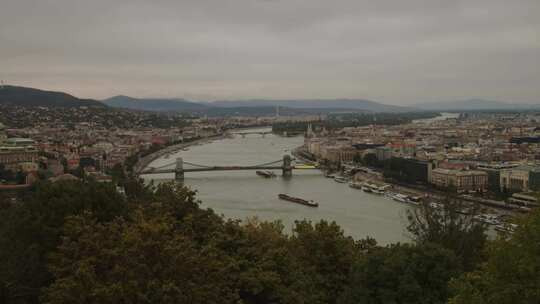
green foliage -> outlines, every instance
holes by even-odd
[[[359,154],[355,154],[353,157],[353,162],[356,164],[362,164],[363,162],[362,156]]]
[[[78,166],[77,168],[70,170],[67,171],[67,173],[71,174],[80,179],[84,179],[86,178],[86,174],[84,168],[82,166]]]
[[[433,206],[427,202],[423,203],[419,208],[408,210],[407,216],[409,223],[407,229],[411,234],[418,245],[434,243],[452,251],[460,260],[464,270],[469,271],[473,270],[483,259],[483,251],[487,241],[486,226],[481,222],[474,220],[474,216],[478,214],[479,210],[477,207],[467,207],[468,215],[460,213],[466,208],[461,201],[447,197],[442,204],[442,209]]]
[[[126,198],[117,193],[113,185],[78,181],[39,184],[26,198],[17,203],[0,199],[0,303],[247,303],[445,303],[448,298],[448,281],[461,275],[463,269],[474,270],[482,263],[485,240],[484,228],[457,214],[460,207],[449,200],[442,211],[424,206],[409,215],[409,230],[415,238],[415,243],[404,245],[398,244],[380,248],[373,239],[354,241],[334,222],[321,221],[314,223],[305,220],[296,222],[291,234],[284,233],[281,222],[262,222],[254,218],[244,222],[227,220],[208,209],[201,208],[194,190],[172,183],[145,185],[135,178],[125,178]],[[538,269],[540,224],[537,217],[521,227],[513,239],[501,238],[488,247],[489,260],[480,270],[466,274],[451,286],[457,290],[455,303],[508,303],[504,302],[482,302],[487,292],[499,292],[500,299],[508,299],[522,293],[531,304],[537,299]]]
[[[123,184],[127,178],[126,173],[124,167],[121,163],[119,163],[114,166],[107,172],[112,178],[113,183],[116,184]]]
[[[334,222],[329,223],[323,220],[313,226],[311,222],[305,221],[297,221],[293,230],[294,233],[291,239],[291,249],[301,264],[303,269],[309,274],[309,285],[312,291],[310,293],[316,296],[317,303],[335,303],[338,296],[342,291],[347,282],[348,275],[356,254],[358,253],[356,244],[352,238],[345,236],[343,230]]]
[[[388,304],[394,303],[411,304],[420,303],[433,304],[446,302],[448,295],[447,282],[458,273],[459,263],[453,253],[439,246],[431,244],[420,246],[396,244],[388,247],[373,249],[370,254],[360,256],[355,262],[345,292],[341,295],[339,303]]]
[[[19,171],[15,172],[12,170],[6,170],[4,165],[0,163],[0,182],[6,181],[7,182],[14,184],[21,184],[25,183],[25,180],[26,176],[24,173]]]
[[[59,244],[66,216],[81,214],[85,211],[92,211],[97,221],[106,221],[127,213],[127,206],[122,197],[118,195],[112,185],[93,183],[83,184],[82,182],[70,181],[64,182],[39,184],[29,198],[21,204],[12,204],[4,208],[0,214],[0,269],[0,284],[4,303],[11,302],[32,303],[36,302],[42,286],[49,284],[52,278],[46,267],[47,257]]]
[[[538,209],[534,214],[521,221],[519,227],[511,237],[507,235],[500,235],[497,240],[490,244],[487,248],[487,260],[480,269],[474,272],[465,274],[461,277],[452,281],[451,285],[455,290],[455,296],[451,299],[450,304],[494,304],[513,303],[517,304],[540,303],[540,213]]]
[[[147,214],[141,210],[136,210],[130,222],[120,218],[108,223],[100,224],[89,214],[71,218],[66,225],[66,233],[58,252],[52,256],[50,268],[56,279],[46,290],[43,303],[234,303],[238,298],[228,277],[229,267],[233,265],[221,251],[210,245],[200,248],[193,240],[177,231],[174,217],[163,213],[157,216]]]
[[[219,247],[226,251],[234,260],[235,267],[231,271],[229,275],[230,280],[234,281],[239,296],[243,303],[313,303],[316,298],[308,292],[313,287],[309,285],[309,277],[298,262],[297,258],[290,249],[288,237],[283,232],[283,225],[279,222],[260,222],[256,219],[250,219],[244,227],[228,221],[226,232],[217,241]]]
[[[374,167],[378,167],[379,166],[379,162],[376,155],[372,153],[369,153],[365,155],[362,162],[368,166]]]

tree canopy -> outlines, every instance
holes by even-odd
[[[486,240],[483,228],[456,213],[459,206],[449,201],[443,210],[436,211],[428,205],[409,215],[409,230],[414,237],[414,243],[379,246],[374,239],[355,240],[346,235],[336,222],[298,220],[290,231],[285,231],[281,222],[265,222],[255,218],[244,221],[226,219],[209,209],[202,208],[194,190],[176,184],[144,185],[136,179],[125,179],[126,195],[119,194],[113,185],[87,181],[68,181],[38,184],[26,197],[17,201],[0,198],[0,303],[243,303],[248,304],[271,303],[446,303],[450,297],[453,303],[538,303],[540,270],[540,229],[539,214],[523,221],[514,235],[505,235],[494,241]]]
[[[481,211],[478,206],[466,206],[463,202],[451,197],[447,197],[444,202],[434,204],[430,201],[426,201],[417,208],[413,209],[409,209],[407,215],[409,222],[407,229],[412,236],[414,241],[419,245],[428,244],[437,244],[452,251],[459,259],[464,270],[469,271],[474,270],[483,259],[484,250],[487,239],[486,230],[487,228],[485,224],[479,221],[475,220],[475,216]]]
[[[459,278],[453,280],[451,284],[455,291],[455,295],[449,303],[454,304],[492,304],[513,303],[517,304],[540,303],[540,210],[537,210],[534,214],[519,221],[519,225],[514,234],[510,236],[506,234],[501,235],[493,242],[487,246],[487,259],[478,270],[464,274]]]

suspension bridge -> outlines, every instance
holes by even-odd
[[[140,172],[140,174],[148,175],[159,174],[174,173],[176,180],[184,180],[184,174],[188,172],[228,171],[253,170],[282,170],[282,177],[291,177],[293,169],[294,170],[318,169],[318,167],[313,165],[299,164],[293,164],[293,158],[289,155],[284,155],[282,159],[280,160],[260,164],[244,166],[238,166],[234,165],[230,166],[221,166],[197,164],[185,161],[181,158],[177,158],[175,162],[170,163],[157,167],[148,168]],[[186,168],[185,165],[191,166]]]
[[[236,135],[241,135],[243,138],[247,136],[247,135],[251,135],[255,134],[256,135],[260,135],[263,137],[264,137],[268,134],[272,134],[272,131],[240,131],[238,132],[232,132],[229,134]]]

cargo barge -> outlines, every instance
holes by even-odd
[[[280,199],[296,203],[304,205],[311,207],[318,207],[318,203],[317,203],[312,200],[307,200],[295,197],[290,196],[285,194],[279,194],[278,197]]]

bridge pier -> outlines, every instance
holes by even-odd
[[[292,177],[292,160],[290,155],[285,155],[284,154],[283,159],[282,175],[284,178],[288,178]]]
[[[182,159],[181,157],[176,159],[175,176],[175,180],[178,181],[183,181],[184,179],[183,159],[183,157]]]

